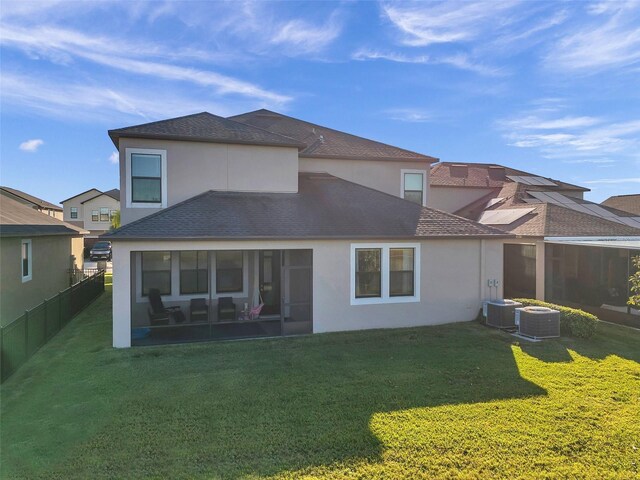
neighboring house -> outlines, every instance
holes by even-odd
[[[121,228],[101,237],[113,242],[113,346],[120,347],[142,344],[427,325],[475,319],[485,298],[502,296],[502,242],[511,236],[498,229],[423,206],[428,199],[429,169],[435,158],[323,127],[263,109],[228,119],[207,112],[108,132],[120,154]],[[150,308],[149,292],[158,289],[166,306],[180,306],[186,318]],[[238,320],[242,310],[263,304],[259,320]],[[190,300],[209,303],[203,314],[191,314]]]
[[[626,302],[630,295],[628,279],[631,269],[631,257],[640,252],[640,216],[584,200],[581,194],[585,189],[555,180],[522,172],[518,175],[511,175],[512,169],[495,165],[458,164],[461,171],[439,165],[432,169],[432,186],[438,180],[441,200],[447,196],[455,199],[455,191],[464,199],[474,198],[478,183],[482,183],[482,174],[493,187],[490,191],[461,207],[453,200],[447,200],[448,204],[455,207],[454,213],[515,235],[516,239],[507,240],[504,249],[504,297],[534,297],[543,300],[579,306],[597,313],[600,317],[624,321],[636,325],[640,325],[639,313],[627,307]],[[502,168],[509,174],[489,180],[490,169]],[[466,192],[464,171],[474,174],[474,180],[466,180],[470,193]],[[447,191],[447,184],[455,185]],[[432,190],[430,198],[436,197]]]
[[[63,219],[67,222],[89,231],[88,235],[85,238],[85,247],[91,247],[97,240],[99,235],[105,233],[110,229],[112,217],[116,211],[120,210],[120,193],[119,189],[114,189],[104,192],[94,188],[62,201],[64,215]]]
[[[70,270],[82,268],[82,236],[85,232],[79,228],[38,212],[23,203],[1,194],[0,200],[0,289],[2,297],[0,304],[0,324],[5,325],[23,314],[25,310],[30,309],[68,287],[70,279]]]
[[[0,195],[2,195],[12,199],[44,214],[60,220],[63,220],[63,209],[59,206],[46,201],[34,196],[13,188],[7,187],[0,187]]]
[[[628,194],[626,195],[613,196],[602,202],[603,206],[609,207],[628,212],[635,215],[640,216],[640,194]]]

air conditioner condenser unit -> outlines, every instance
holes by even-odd
[[[487,325],[497,328],[510,329],[515,328],[515,312],[516,308],[523,307],[521,303],[511,300],[503,299],[505,300],[497,300],[485,301],[483,305],[483,315],[485,316]]]
[[[518,328],[518,334],[535,339],[554,338],[560,336],[560,312],[547,307],[529,306],[528,307],[518,308],[515,309],[515,322]]]

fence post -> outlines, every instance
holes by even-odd
[[[43,302],[44,308],[44,335],[45,343],[47,342],[48,332],[48,316],[47,305],[47,301],[45,298]]]
[[[29,319],[28,310],[25,310],[25,338],[24,336],[25,343],[24,347],[25,357],[24,356],[25,360],[30,357],[29,356],[28,342],[29,332]]]

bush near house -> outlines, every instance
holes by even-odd
[[[560,311],[560,325],[562,334],[580,338],[590,338],[595,334],[599,320],[596,316],[582,310],[545,302],[533,299],[516,298],[514,300],[523,304],[523,306],[538,306],[551,308]]]

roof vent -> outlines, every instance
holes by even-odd
[[[464,178],[468,177],[468,165],[464,164],[451,164],[450,169],[450,171],[451,177]]]

